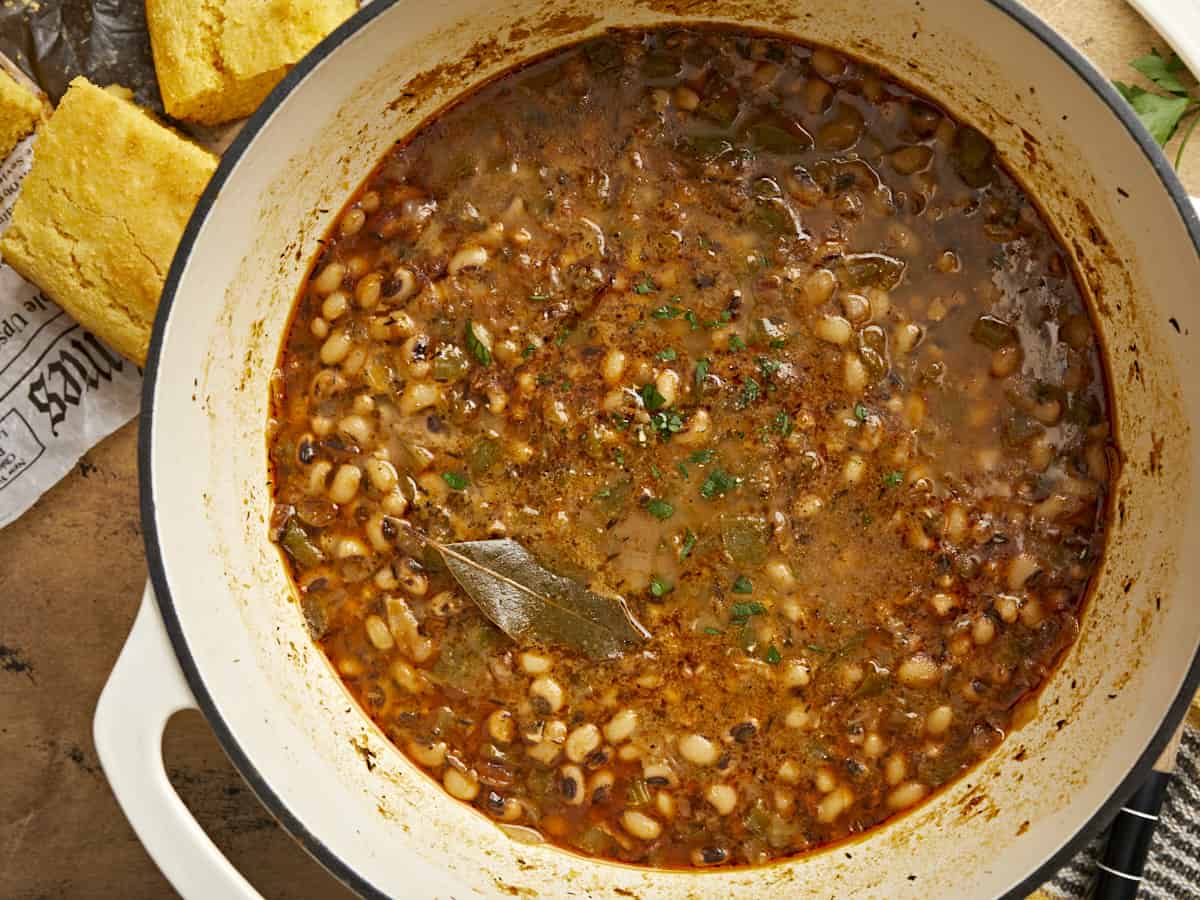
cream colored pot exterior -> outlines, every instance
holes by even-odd
[[[479,0],[394,4],[378,0],[337,34],[272,99],[225,162],[176,259],[152,356],[142,476],[151,564],[164,616],[189,681],[231,755],[272,809],[359,890],[403,897],[496,895],[630,897],[822,896],[826,897],[997,896],[1026,880],[1095,816],[1136,764],[1154,755],[1153,740],[1177,702],[1200,642],[1197,449],[1193,428],[1200,420],[1200,261],[1180,207],[1164,186],[1165,163],[1148,157],[1104,98],[1018,14],[983,0],[828,0],[819,4],[738,2],[485,3]],[[767,868],[696,873],[650,871],[584,859],[550,847],[514,843],[482,816],[452,800],[396,751],[356,707],[307,633],[266,525],[270,505],[265,436],[269,380],[295,293],[320,238],[343,202],[391,144],[460,92],[530,56],[612,26],[702,19],[756,25],[840,48],[884,66],[995,137],[1005,158],[1047,206],[1095,294],[1111,363],[1124,463],[1116,496],[1112,542],[1081,637],[1043,695],[1038,716],[976,770],[916,811],[850,845]]]

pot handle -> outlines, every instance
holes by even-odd
[[[262,900],[261,896],[212,843],[170,784],[162,757],[162,735],[168,719],[177,711],[198,707],[175,656],[152,589],[148,583],[129,636],[99,698],[93,722],[93,739],[103,770],[122,809],[145,848],[178,893],[185,898],[211,897]]]

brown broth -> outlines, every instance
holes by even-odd
[[[486,85],[394,147],[346,208],[299,297],[274,400],[275,536],[286,550],[313,633],[365,710],[416,762],[482,813],[583,853],[654,866],[757,865],[861,833],[920,801],[992,751],[1011,727],[1014,705],[1041,684],[1075,636],[1086,587],[1103,550],[1111,436],[1100,348],[1065,253],[984,136],[868,66],[796,42],[713,29],[618,32],[571,47]],[[402,526],[403,519],[443,542],[512,536],[558,572],[625,599],[653,636],[639,652],[598,663],[562,647],[518,647],[488,622]]]

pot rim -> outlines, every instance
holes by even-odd
[[[215,705],[189,647],[166,577],[157,525],[152,469],[155,390],[165,329],[181,278],[198,236],[226,181],[274,112],[317,65],[368,24],[403,0],[376,0],[353,14],[295,65],[248,120],[224,154],[189,219],[167,274],[154,325],[144,373],[138,436],[139,501],[149,576],[168,636],[189,687],[222,748],[260,802],[310,855],[352,890],[367,898],[385,898],[389,896],[348,865],[297,817],[251,761]],[[1109,81],[1067,39],[1016,0],[986,0],[1051,50],[1079,76],[1118,119],[1151,164],[1180,215],[1199,256],[1200,252],[1200,216],[1164,153]],[[1200,684],[1200,651],[1198,647],[1182,685],[1164,719],[1139,758],[1091,819],[1002,897],[1022,900],[1044,883],[1106,826],[1144,780],[1182,720]]]

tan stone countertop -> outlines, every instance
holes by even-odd
[[[101,772],[91,739],[91,721],[96,700],[133,620],[146,576],[137,496],[136,423],[131,423],[92,451],[24,517],[0,532],[0,895],[7,900],[86,897],[131,900],[173,896],[173,892],[144,851],[118,807]],[[171,723],[163,744],[170,778],[216,843],[268,898],[341,898],[350,894],[297,846],[256,801],[223,754],[199,713],[184,713]],[[1028,0],[1026,4],[1076,44],[1111,77],[1136,80],[1128,61],[1164,44],[1122,0]],[[1181,174],[1192,192],[1200,195],[1200,136],[1189,149]]]

